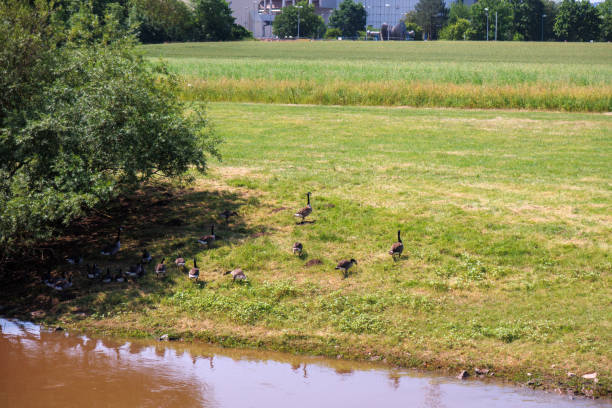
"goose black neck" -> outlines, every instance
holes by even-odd
[[[400,236],[400,230],[398,230],[398,242],[402,242]]]
[[[214,225],[215,224],[211,225],[211,235],[214,235]]]
[[[307,204],[310,205],[310,194],[307,194]]]
[[[194,268],[197,268],[197,265],[195,257],[194,260]]]
[[[162,258],[161,264],[163,264],[165,260],[165,258]]]

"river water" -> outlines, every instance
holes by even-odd
[[[462,381],[451,378],[427,375],[410,370],[397,370],[377,364],[361,363],[243,350],[222,349],[206,345],[136,341],[129,342],[105,338],[95,338],[43,329],[34,324],[0,318],[0,407],[263,407],[268,408],[285,407],[431,407],[610,407],[609,402],[578,399],[526,389],[478,381]]]

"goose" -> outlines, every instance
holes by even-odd
[[[130,265],[129,269],[125,273],[127,277],[131,278],[135,278],[138,277],[140,269],[140,265],[142,264],[137,264],[135,265]]]
[[[335,269],[343,271],[344,278],[347,278],[349,269],[355,264],[357,264],[357,262],[355,259],[351,258],[350,260],[342,260],[336,265]]]
[[[302,243],[298,242],[295,242],[292,248],[293,255],[294,254],[301,255],[303,248],[303,247]]]
[[[391,248],[388,252],[393,258],[395,260],[397,255],[398,258],[402,257],[401,256],[404,248],[400,235],[400,231],[399,229],[397,233],[398,235],[398,241],[394,243],[393,244]]]
[[[305,218],[312,213],[312,207],[310,203],[310,198],[311,192],[309,192],[305,195],[307,195],[307,203],[306,207],[303,208],[293,215],[296,217],[301,218],[301,223],[304,223]]]
[[[50,287],[54,287],[55,285],[56,279],[51,276],[51,273],[50,268],[43,276],[42,282],[47,286]]]
[[[102,280],[103,283],[110,283],[112,280],[111,271],[110,273],[110,268],[107,268],[106,274],[105,275]]]
[[[157,264],[156,267],[155,271],[157,276],[160,277],[165,277],[166,273],[166,265],[164,264],[165,260],[163,257],[161,263]]]
[[[62,291],[67,289],[71,287],[72,285],[72,275],[71,275],[67,278],[67,280],[65,276],[55,281],[53,288],[58,291]]]
[[[146,271],[144,265],[141,263],[139,263],[137,267],[137,273],[138,277],[143,277],[145,275]]]
[[[151,262],[152,258],[152,257],[148,250],[145,248],[142,253],[141,259],[142,257],[142,263],[147,263]]]
[[[238,213],[235,211],[231,211],[226,209],[222,213],[218,214],[223,218],[224,218],[226,223],[228,222],[230,217],[234,216],[238,216]]]
[[[88,269],[87,277],[90,279],[95,279],[100,277],[102,273],[102,269],[98,268],[97,264],[93,264],[93,265],[90,270],[89,265],[88,263],[87,265],[87,271]]]
[[[184,268],[186,264],[186,263],[185,259],[181,257],[177,257],[174,262],[178,269],[179,268]]]
[[[239,280],[246,280],[247,278],[242,269],[238,268],[233,270],[225,272],[224,275],[226,275],[231,274],[234,281]]]
[[[214,224],[212,224],[211,227],[211,233],[212,234],[203,236],[198,239],[198,243],[202,244],[203,245],[207,245],[209,248],[213,241],[215,241],[216,237],[214,233]]]
[[[125,282],[125,277],[123,273],[121,268],[119,268],[116,276],[115,277],[115,281],[121,283]]]
[[[193,268],[190,269],[189,274],[189,279],[193,279],[196,281],[198,280],[199,276],[199,268],[197,267],[197,263],[195,257],[194,259],[194,264]]]
[[[121,246],[120,239],[120,234],[123,228],[121,227],[120,226],[117,232],[117,237],[115,242],[108,245],[101,251],[102,256],[103,255],[114,255],[119,251]]]
[[[74,265],[79,265],[82,263],[83,259],[82,255],[78,254],[74,254],[66,258],[66,260],[69,264]]]

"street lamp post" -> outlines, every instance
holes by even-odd
[[[489,8],[485,8],[486,16],[486,41],[489,41]]]
[[[495,41],[497,41],[498,25],[498,15],[496,10],[495,15]]]
[[[389,34],[390,28],[389,30],[389,25],[387,22],[387,41],[389,41]],[[385,3],[386,12],[387,10],[387,8],[390,8],[390,4],[387,3],[386,5]],[[385,11],[385,16],[387,16],[387,12],[386,13]]]
[[[546,14],[542,14],[541,23],[541,41],[544,41],[544,33],[543,28],[544,18],[548,16]]]
[[[300,35],[300,9],[304,7],[302,6],[296,6],[296,7],[298,11],[297,28],[297,38],[299,41]]]

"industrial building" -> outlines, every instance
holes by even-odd
[[[254,34],[255,38],[273,38],[271,25],[276,15],[280,13],[282,8],[289,5],[294,5],[299,0],[231,0],[229,3],[237,23],[243,26]],[[367,25],[379,29],[384,22],[395,26],[406,13],[413,10],[419,0],[355,0],[363,4],[367,14]],[[309,4],[314,5],[316,13],[322,17],[327,24],[331,14],[339,5],[342,0],[309,0]],[[471,5],[476,0],[464,0],[465,5]],[[452,0],[445,0],[449,8]]]

